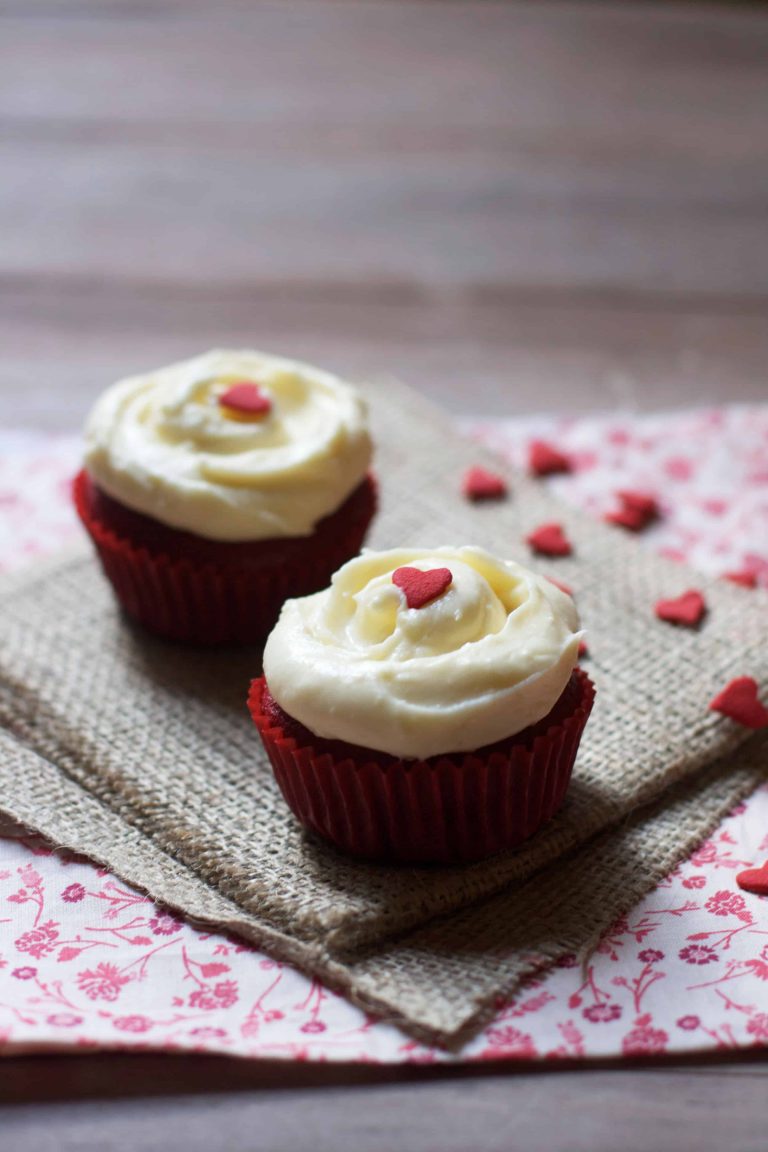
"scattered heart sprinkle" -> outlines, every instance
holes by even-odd
[[[605,514],[604,518],[604,522],[636,532],[641,531],[647,524],[646,518],[639,512],[628,509],[620,509]]]
[[[561,556],[569,556],[572,552],[572,546],[565,533],[561,524],[554,522],[540,525],[526,537],[526,541],[533,551],[539,554],[556,557]]]
[[[742,676],[734,679],[710,702],[709,709],[723,714],[742,726],[756,730],[768,727],[768,709],[759,700],[757,683],[752,677]]]
[[[608,513],[604,517],[605,522],[637,532],[642,530],[659,517],[660,509],[657,499],[651,494],[627,489],[618,491],[616,495],[621,504],[620,508]]]
[[[634,490],[623,489],[616,493],[624,508],[640,513],[649,519],[657,518],[661,512],[656,497],[650,494]]]
[[[583,658],[588,657],[589,651],[588,647],[585,641],[582,638],[579,642],[577,653],[579,658]]]
[[[570,586],[564,582],[554,577],[547,575],[546,579],[567,595],[574,599],[573,591]]]
[[[219,405],[245,416],[259,416],[266,415],[271,410],[272,402],[269,396],[255,383],[250,381],[239,381],[217,397]]]
[[[463,478],[462,485],[463,494],[467,499],[475,501],[500,499],[506,496],[508,491],[505,479],[500,475],[479,466],[474,466],[467,470]]]
[[[419,609],[440,596],[452,584],[452,574],[449,568],[440,568],[423,571],[412,567],[405,566],[395,570],[392,575],[392,582],[405,593],[407,607],[411,609]]]
[[[736,879],[738,886],[744,890],[753,894],[764,896],[768,896],[768,861],[759,868],[747,869],[737,874]]]
[[[663,621],[687,627],[695,627],[703,618],[707,610],[706,602],[702,594],[697,590],[691,589],[674,598],[668,599],[662,599],[656,602],[655,607],[656,616]]]
[[[755,588],[757,585],[757,577],[755,572],[751,570],[746,569],[738,571],[730,571],[723,574],[723,578],[731,582],[747,588]]]
[[[571,459],[550,443],[542,440],[533,440],[529,447],[529,456],[528,460],[529,470],[533,475],[544,476],[562,473],[569,473],[574,469]]]

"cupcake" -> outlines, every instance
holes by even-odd
[[[344,851],[370,860],[444,863],[476,860],[522,843],[555,814],[565,797],[579,742],[595,696],[591,681],[576,665],[581,632],[575,603],[563,590],[524,567],[474,547],[445,547],[432,550],[366,551],[340,568],[324,591],[287,602],[265,646],[263,677],[252,682],[248,703],[284,797],[302,824]]]
[[[372,452],[364,402],[352,386],[315,367],[258,352],[220,350],[115,384],[99,398],[87,421],[84,467],[74,481],[75,504],[124,611],[152,632],[177,641],[209,645],[257,643],[264,640],[287,596],[303,596],[326,585],[332,573],[359,550],[376,505],[375,485],[368,471]]]

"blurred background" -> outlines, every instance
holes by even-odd
[[[0,6],[0,424],[76,430],[95,395],[113,379],[218,345],[251,345],[310,359],[355,378],[397,376],[454,411],[499,414],[620,407],[651,409],[768,397],[768,8],[735,4],[498,2],[470,0],[2,0]]]

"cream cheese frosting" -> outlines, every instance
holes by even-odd
[[[209,539],[229,541],[308,536],[322,518],[336,510],[365,477],[372,455],[365,402],[352,386],[313,366],[251,350],[214,350],[198,357],[116,383],[100,397],[87,420],[85,466],[99,487],[123,504],[169,525]],[[251,418],[228,408],[220,399],[232,386],[245,380],[254,382],[269,401],[269,410]]]
[[[329,588],[305,598],[287,601],[264,649],[264,672],[269,689],[278,704],[317,736],[349,742],[404,758],[425,758],[447,752],[469,751],[515,734],[544,717],[562,693],[576,664],[581,633],[574,600],[549,581],[515,562],[498,559],[479,547],[443,547],[430,550],[364,551],[337,571]],[[441,594],[421,608],[408,608],[405,592],[393,583],[393,572],[402,567],[450,570],[451,582]]]

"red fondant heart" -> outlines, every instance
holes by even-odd
[[[734,679],[710,702],[709,708],[726,716],[745,727],[757,730],[768,726],[768,709],[758,699],[758,684],[752,677],[742,676]]]
[[[656,518],[660,511],[656,497],[650,494],[634,490],[618,490],[617,495],[624,509],[637,512],[645,516],[647,520]]]
[[[550,556],[566,556],[571,554],[572,547],[560,523],[551,522],[540,526],[526,537],[526,541],[533,550],[540,554]]]
[[[740,571],[732,571],[724,573],[724,578],[731,582],[747,588],[755,588],[757,585],[757,577],[755,572],[751,570],[742,570]]]
[[[768,861],[759,868],[749,869],[741,872],[736,876],[736,880],[739,887],[746,891],[757,895],[768,896]]]
[[[503,498],[507,493],[507,486],[503,477],[478,466],[469,469],[463,477],[462,490],[466,498],[476,501],[481,500]]]
[[[269,396],[261,390],[258,384],[250,381],[242,381],[233,385],[218,397],[218,404],[242,414],[251,416],[264,415],[271,410],[272,402]]]
[[[624,508],[619,510],[613,511],[606,514],[603,519],[607,523],[624,528],[630,531],[639,532],[648,525],[648,518],[641,512],[636,510]]]
[[[419,609],[432,601],[443,593],[452,584],[452,572],[447,568],[440,568],[424,571],[411,567],[400,567],[392,573],[392,582],[404,592],[408,608]]]
[[[658,618],[664,621],[689,627],[695,627],[701,620],[706,612],[706,603],[702,594],[696,590],[688,590],[676,598],[659,600],[655,605],[655,612]]]
[[[539,476],[571,472],[573,467],[570,458],[546,441],[534,440],[529,447],[529,469],[532,474]]]
[[[564,582],[557,579],[551,576],[547,576],[546,579],[567,595],[574,599],[573,591],[570,586]]]
[[[643,529],[657,518],[660,511],[658,502],[653,495],[633,490],[621,490],[615,493],[621,504],[621,508],[607,514],[604,518],[606,522],[623,527],[631,531],[639,531]]]

